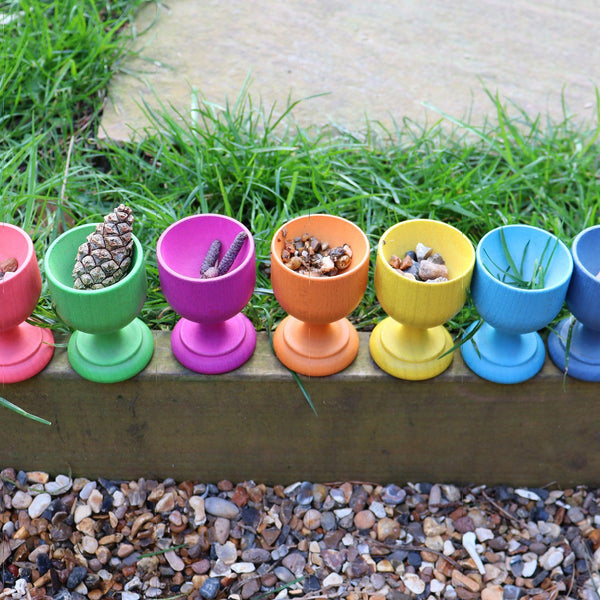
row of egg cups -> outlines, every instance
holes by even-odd
[[[566,301],[577,321],[573,328],[570,319],[563,320],[549,338],[550,357],[563,370],[568,356],[569,374],[583,380],[600,381],[600,281],[595,275],[600,268],[600,226],[588,228],[575,238],[571,251],[551,234],[533,226],[511,225],[488,232],[474,249],[470,241],[454,227],[435,220],[417,219],[401,222],[384,232],[378,244],[375,273],[375,292],[387,317],[375,327],[368,342],[372,357],[383,370],[396,377],[411,380],[429,379],[443,372],[451,363],[453,342],[443,324],[457,314],[465,302],[469,288],[475,307],[485,323],[461,349],[466,364],[482,378],[501,383],[518,383],[536,375],[545,361],[545,347],[537,331],[552,322]],[[346,317],[358,306],[367,287],[370,250],[368,239],[358,226],[341,217],[319,214],[293,218],[274,234],[271,246],[271,277],[274,294],[288,315],[278,326],[272,340],[277,357],[289,368],[304,375],[323,376],[341,371],[353,361],[358,351],[358,333]],[[202,214],[176,221],[161,234],[156,247],[161,289],[172,308],[181,316],[171,335],[172,351],[179,362],[195,372],[210,374],[226,372],[245,364],[254,351],[257,332],[241,312],[253,295],[256,279],[255,250],[252,235],[240,222],[219,214]],[[74,369],[85,378],[104,383],[121,381],[137,374],[148,364],[153,352],[153,337],[147,326],[137,317],[145,300],[147,281],[141,244],[134,235],[134,261],[126,278],[103,290],[75,291],[72,281],[73,256],[95,225],[82,225],[62,234],[49,248],[44,261],[50,292],[59,316],[75,330],[68,343],[68,357]],[[0,284],[0,382],[9,383],[26,379],[43,369],[52,356],[52,332],[24,322],[34,309],[41,291],[41,279],[31,240],[19,227],[1,224],[0,256],[9,249],[21,265],[16,274]],[[289,270],[280,259],[284,241],[307,232],[334,245],[350,244],[353,252],[351,267],[334,277],[308,277]],[[429,284],[407,279],[390,267],[389,258],[415,248],[419,242],[433,246],[444,258],[449,271],[449,282]],[[515,257],[525,252],[524,274],[531,273],[550,240],[555,244],[542,289],[520,289],[502,281],[489,270],[489,263],[502,270],[508,268],[505,244]],[[200,264],[214,238],[227,245],[242,230],[249,236],[229,273],[214,279],[199,279]]]

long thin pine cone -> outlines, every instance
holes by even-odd
[[[73,272],[74,284],[74,289],[100,289],[105,288],[121,280],[127,273],[131,265],[133,250],[132,226],[134,219],[131,208],[121,204],[111,213],[104,217],[104,222],[97,225],[95,231],[87,236],[87,241],[79,247]]]
[[[242,231],[243,232],[238,233],[218,266],[218,275],[221,276],[227,273],[233,264],[244,243],[247,238],[247,233]]]
[[[200,273],[203,277],[207,271],[211,268],[216,267],[221,248],[221,243],[219,239],[215,239],[211,244],[204,260],[201,266]]]

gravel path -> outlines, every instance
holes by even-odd
[[[44,472],[18,472],[8,467],[0,472],[0,598],[72,599],[215,598],[345,598],[350,600],[423,598],[506,600],[521,598],[540,600],[567,598],[599,599],[600,527],[599,490],[580,487],[573,489],[517,489],[509,487],[461,487],[441,484],[382,485],[357,482],[327,484],[300,482],[288,486],[222,481],[217,484],[143,480],[122,482],[58,476],[54,479]]]

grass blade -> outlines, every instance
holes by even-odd
[[[34,421],[50,426],[51,422],[47,421],[47,420],[37,416],[24,410],[18,406],[5,399],[0,396],[0,405],[22,416]]]

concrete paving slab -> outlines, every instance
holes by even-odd
[[[327,95],[305,101],[294,110],[294,116],[303,126],[337,124],[352,130],[364,129],[366,117],[389,125],[406,117],[423,123],[436,121],[440,115],[424,106],[426,102],[455,117],[478,123],[495,114],[484,88],[519,106],[530,115],[542,114],[561,121],[563,96],[572,118],[586,122],[595,120],[595,84],[600,83],[600,3],[592,0],[464,0],[460,2],[404,0],[285,0],[169,0],[167,5],[148,4],[142,9],[136,22],[139,32],[154,24],[135,44],[143,57],[128,61],[126,72],[115,77],[101,124],[107,137],[124,140],[147,123],[140,106],[143,101],[156,108],[159,99],[185,114],[189,114],[193,87],[210,101],[220,104],[235,100],[250,72],[252,101],[283,110],[289,97],[295,100],[323,93]]]

